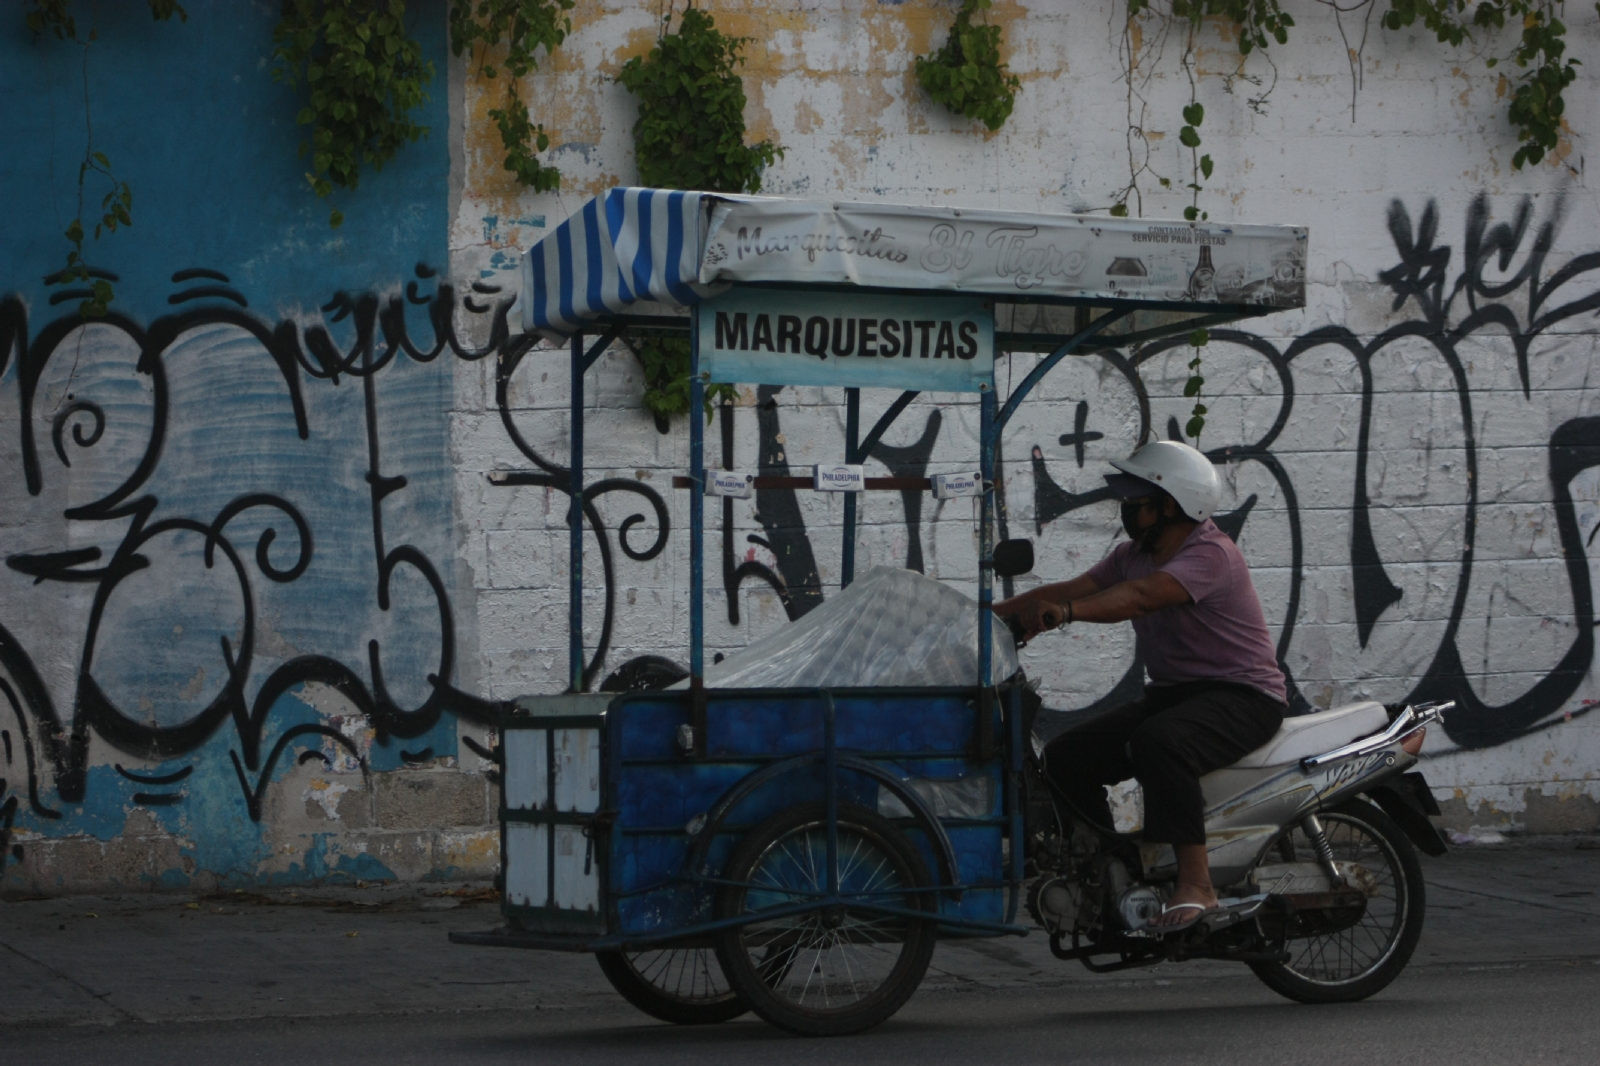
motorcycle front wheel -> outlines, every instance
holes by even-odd
[[[1285,944],[1288,962],[1252,962],[1251,969],[1266,985],[1287,998],[1304,1003],[1354,1002],[1371,996],[1390,984],[1406,966],[1420,938],[1424,919],[1425,895],[1421,865],[1409,840],[1388,816],[1372,805],[1358,800],[1318,814],[1335,862],[1357,864],[1367,873],[1362,882],[1368,899],[1359,920],[1331,931],[1289,937]],[[1316,861],[1316,852],[1299,825],[1286,828],[1268,847],[1258,865]]]

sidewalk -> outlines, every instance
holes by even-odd
[[[498,909],[483,885],[412,885],[228,893],[202,897],[167,895],[0,901],[0,1026],[402,1014],[443,1011],[550,1010],[616,997],[588,956],[454,946],[446,941],[447,932],[497,925]],[[1412,967],[1497,967],[1549,959],[1600,959],[1600,839],[1570,837],[1518,838],[1503,844],[1454,849],[1446,857],[1423,860],[1428,884],[1428,923]],[[1241,967],[1218,963],[1185,964],[1099,977],[1050,957],[1046,940],[1037,932],[1029,937],[941,943],[923,993],[1111,982],[1199,980],[1247,974]]]

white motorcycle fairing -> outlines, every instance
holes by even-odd
[[[1213,884],[1225,886],[1243,883],[1269,842],[1286,826],[1294,825],[1307,815],[1398,775],[1417,761],[1400,746],[1407,736],[1436,716],[1431,708],[1406,709],[1393,721],[1382,703],[1364,701],[1309,715],[1288,718],[1270,741],[1234,764],[1200,779],[1206,802],[1207,845]],[[1146,844],[1140,848],[1146,876],[1157,880],[1175,873],[1175,857],[1170,845]]]

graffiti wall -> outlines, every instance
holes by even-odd
[[[1386,325],[1373,332],[1330,323],[1287,337],[1235,328],[1215,330],[1204,358],[1210,414],[1200,440],[1183,436],[1190,404],[1179,391],[1193,352],[1183,339],[1080,357],[1055,370],[1004,440],[1002,532],[1036,539],[1039,566],[1005,592],[1082,573],[1123,535],[1101,475],[1142,441],[1162,437],[1196,443],[1221,467],[1225,489],[1217,521],[1243,548],[1276,636],[1295,714],[1358,700],[1455,700],[1459,706],[1429,743],[1430,775],[1456,826],[1513,824],[1543,830],[1592,826],[1593,586],[1591,555],[1600,507],[1600,418],[1589,379],[1594,355],[1589,323],[1600,306],[1600,248],[1550,262],[1566,216],[1560,200],[1541,210],[1526,197],[1501,206],[1484,193],[1447,223],[1436,201],[1391,203],[1383,220],[1394,244],[1368,295]],[[839,587],[840,507],[826,494],[762,489],[751,502],[724,500],[713,511],[711,643],[727,652],[806,612]],[[683,664],[687,609],[682,537],[662,561],[603,548],[591,572],[590,678],[645,669],[659,657]],[[784,476],[843,456],[843,414],[838,390],[759,387],[716,412],[707,454],[726,468]],[[897,491],[865,496],[857,566],[908,566],[976,592],[976,542],[972,502]],[[1137,694],[1143,674],[1127,627],[1076,627],[1031,643],[1022,659],[1050,706],[1066,713],[1108,708]],[[891,419],[871,457],[881,471],[900,477],[971,469],[976,453],[976,406],[955,396],[920,398],[895,417],[888,395],[864,400],[862,427]],[[547,487],[493,512],[502,524],[542,514],[540,529],[498,529],[485,535],[489,589],[508,617],[565,553],[563,513]],[[658,437],[629,407],[609,407],[602,395],[590,417],[599,426],[596,483],[626,481],[653,500],[673,465],[625,472],[626,456],[682,453],[682,435]],[[560,687],[566,618],[557,610],[536,630],[483,631],[488,675],[511,688]],[[1016,352],[998,367],[1002,394],[1042,357]],[[565,352],[533,353],[544,381],[564,367]],[[602,528],[641,522],[626,506],[598,513]],[[627,382],[631,356],[613,354],[610,380]],[[528,407],[510,414],[536,425],[553,417]],[[559,433],[545,442],[559,456]]]
[[[610,75],[654,41],[656,5],[583,2],[568,41],[525,85],[565,179],[560,194],[524,194],[501,164],[494,85],[448,53],[443,3],[409,5],[437,74],[421,119],[431,132],[342,201],[342,228],[304,187],[292,94],[269,77],[273,6],[192,3],[183,25],[103,10],[91,52],[0,23],[0,90],[39,106],[6,109],[0,223],[0,887],[11,892],[489,875],[496,863],[492,722],[503,700],[566,687],[568,354],[515,333],[518,256],[598,190],[634,181],[631,101]],[[1429,771],[1452,823],[1560,830],[1600,825],[1593,543],[1600,520],[1600,394],[1591,381],[1600,298],[1600,220],[1582,168],[1582,134],[1600,122],[1583,78],[1569,94],[1571,134],[1551,163],[1514,173],[1489,86],[1458,77],[1424,37],[1374,42],[1354,124],[1333,16],[1308,10],[1272,105],[1256,112],[1228,99],[1246,74],[1224,40],[1201,49],[1200,81],[1230,181],[1207,202],[1214,218],[1309,225],[1308,309],[1215,331],[1204,355],[1208,420],[1198,441],[1225,474],[1224,524],[1250,559],[1299,711],[1357,699],[1455,698],[1462,708],[1428,745]],[[783,195],[1068,211],[1104,209],[1127,163],[1114,4],[996,4],[1024,90],[1004,131],[974,129],[920,97],[909,66],[942,38],[944,6],[843,2],[708,4],[726,30],[749,36],[750,133],[788,146],[765,189]],[[688,498],[670,485],[687,460],[687,423],[646,415],[638,360],[617,344],[586,378],[585,680],[614,686],[686,660]],[[1164,344],[1070,359],[1050,375],[1007,430],[1002,487],[1006,533],[1035,538],[1040,565],[1013,588],[1080,573],[1121,535],[1100,473],[1149,437],[1183,437],[1187,346]],[[734,650],[813,608],[839,588],[841,505],[834,494],[768,490],[709,509],[710,650]],[[707,456],[723,466],[779,475],[842,459],[845,416],[839,389],[751,387],[710,416]],[[857,568],[894,564],[976,588],[972,502],[891,490],[863,498]],[[1023,662],[1052,708],[1079,712],[1122,699],[1140,677],[1127,627],[1075,628],[1031,644]],[[866,396],[863,426],[887,417],[871,471],[907,477],[973,468],[978,412],[965,397],[927,394],[889,418],[890,396]],[[134,225],[86,245],[93,276],[116,287],[108,316],[83,319],[84,286],[58,284],[87,136],[135,191]],[[1018,352],[999,360],[1003,387],[1020,382],[1040,356]],[[1143,212],[1173,218],[1187,201],[1155,185]],[[1177,174],[1176,136],[1151,138],[1158,164]],[[1154,115],[1189,89],[1148,85]],[[1583,25],[1572,47],[1600,56],[1600,34]]]
[[[1581,142],[1597,115],[1592,94],[1571,96],[1568,137],[1546,163],[1517,172],[1492,78],[1456,65],[1427,35],[1376,34],[1365,43],[1356,93],[1335,13],[1307,5],[1275,68],[1241,59],[1227,34],[1201,37],[1196,82],[1227,189],[1201,197],[1213,218],[1309,224],[1308,308],[1213,333],[1204,357],[1208,419],[1198,443],[1224,470],[1227,526],[1250,560],[1301,712],[1356,699],[1457,699],[1461,709],[1429,743],[1430,773],[1451,824],[1558,830],[1600,825],[1600,747],[1594,725],[1592,537],[1600,517],[1592,460],[1600,219],[1586,184]],[[726,30],[746,35],[750,136],[776,139],[789,153],[767,173],[764,191],[781,195],[1066,211],[1103,210],[1128,173],[1128,120],[1139,117],[1156,171],[1180,186],[1189,164],[1175,137],[1187,80],[1139,81],[1139,115],[1118,61],[1120,4],[995,4],[1023,90],[1006,128],[991,135],[931,105],[910,76],[911,58],[938,43],[946,12],[936,4],[708,4]],[[488,695],[559,689],[566,671],[564,614],[532,605],[565,592],[565,501],[554,487],[491,484],[491,470],[545,471],[565,461],[565,355],[538,349],[520,359],[508,382],[487,367],[458,365],[458,467],[479,607],[479,658]],[[1194,401],[1180,395],[1192,350],[1178,342],[1075,359],[1056,369],[1007,429],[1003,486],[1007,532],[1036,538],[1040,567],[1013,587],[1081,573],[1122,535],[1100,479],[1106,462],[1151,437],[1180,437]],[[614,543],[586,556],[588,671],[593,681],[686,658],[685,500],[667,486],[688,452],[682,421],[659,434],[637,409],[641,372],[620,348],[599,361],[587,385],[589,460],[595,481],[650,489],[652,504],[616,490],[594,508]],[[596,4],[533,85],[545,93],[567,191],[558,197],[520,196],[499,171],[492,136],[466,131],[453,261],[491,276],[590,196],[633,179],[628,96],[597,78],[650,47],[653,13]],[[724,653],[812,608],[839,587],[840,503],[824,494],[766,491],[712,508],[712,642]],[[845,414],[838,389],[748,388],[708,428],[708,456],[726,466],[780,475],[843,459]],[[977,574],[971,503],[889,491],[864,497],[858,566],[907,565],[971,589]],[[1078,712],[1124,699],[1140,677],[1127,627],[1077,628],[1030,645],[1023,659],[1051,707]],[[921,396],[892,421],[872,455],[872,472],[911,475],[972,468],[978,411],[959,396]],[[1144,214],[1176,218],[1189,199],[1145,175]],[[1020,382],[1039,357],[1021,352],[1001,362],[1001,382]],[[863,397],[863,430],[884,415],[892,396]],[[668,550],[653,555],[658,496],[669,518]],[[467,111],[488,106],[492,87],[466,79]],[[1574,48],[1600,47],[1589,20],[1573,24]],[[507,447],[500,422],[516,425],[530,451]],[[616,539],[625,523],[638,541],[631,555]]]
[[[17,13],[0,24],[0,88],[37,106],[7,108],[3,249],[0,253],[0,775],[0,882],[13,890],[177,886],[481,872],[494,863],[488,783],[456,734],[462,723],[488,722],[490,708],[462,687],[463,636],[449,454],[450,360],[482,358],[453,336],[456,316],[503,320],[507,299],[481,289],[460,296],[446,274],[447,101],[439,91],[422,117],[438,134],[368,180],[337,231],[299,173],[294,96],[270,77],[272,6],[190,5],[190,20],[156,25],[137,4],[77,12],[90,46],[27,34]],[[132,225],[86,245],[90,277],[114,285],[109,314],[86,321],[79,309],[91,288],[54,277],[66,261],[65,222],[80,209],[76,162],[91,144],[133,191]],[[441,72],[446,58],[441,14],[418,31]],[[96,205],[104,191],[93,174],[82,195]]]

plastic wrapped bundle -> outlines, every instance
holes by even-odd
[[[910,570],[878,566],[798,620],[706,669],[705,685],[718,688],[975,686],[978,682],[977,602],[953,588]],[[992,679],[1000,681],[1015,673],[1019,665],[1014,642],[1005,624],[993,619]]]

